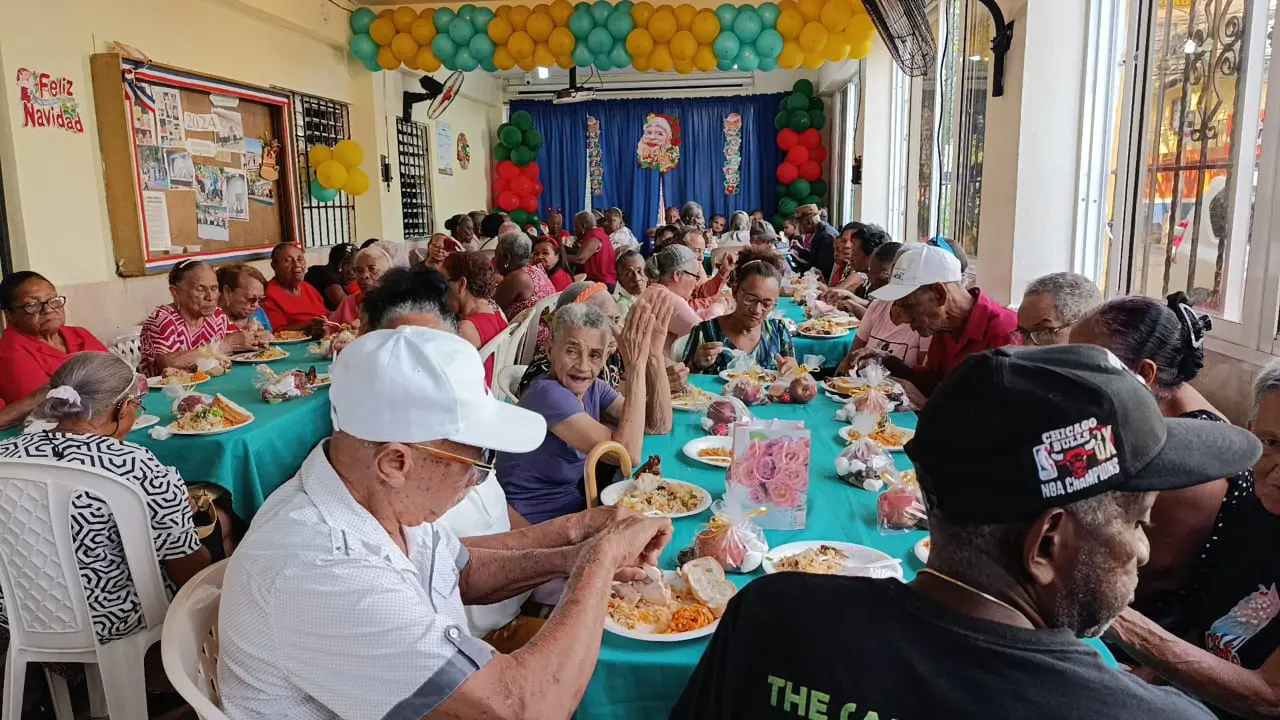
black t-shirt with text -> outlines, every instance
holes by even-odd
[[[1030,630],[956,614],[933,604],[897,580],[875,580],[787,573],[760,578],[747,585],[730,604],[708,648],[671,715],[672,720],[756,720],[794,718],[813,720],[990,720],[994,718],[1033,718],[1037,720],[1135,720],[1141,718],[1212,720],[1213,715],[1200,704],[1171,689],[1151,686],[1128,674],[1107,666],[1095,651],[1064,630]]]

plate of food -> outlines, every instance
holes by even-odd
[[[673,395],[672,400],[672,407],[677,410],[692,411],[701,410],[719,397],[719,396],[689,384],[684,391]]]
[[[603,505],[612,506],[617,505],[647,515],[672,518],[688,517],[705,511],[711,504],[711,496],[707,491],[693,484],[668,478],[661,477],[657,456],[653,456],[635,475],[634,479],[616,483],[605,488],[600,494],[600,501]]]
[[[311,341],[311,334],[298,330],[284,330],[273,333],[274,343],[279,344],[290,344]]]
[[[177,384],[187,387],[192,387],[208,381],[212,378],[203,371],[190,372],[176,368],[165,368],[161,375],[147,378],[148,387],[152,389],[159,389],[171,384]]]
[[[886,450],[900,452],[904,450],[904,445],[914,437],[915,431],[910,429],[898,427],[886,419],[872,432],[867,436]],[[840,429],[839,436],[848,443],[861,439],[862,434],[851,426],[845,426]]]
[[[148,414],[145,414],[136,418],[133,426],[130,432],[148,428],[158,423],[161,419],[157,416]]]
[[[688,441],[683,447],[683,453],[690,459],[719,468],[726,468],[731,464],[733,455],[732,438],[724,436],[710,435]]]
[[[821,317],[802,322],[797,326],[798,334],[805,337],[824,339],[847,336],[851,331],[849,326],[842,324],[838,324],[831,318]]]
[[[923,538],[914,546],[913,551],[919,561],[927,565],[931,547],[931,536],[927,536]]]
[[[285,358],[289,356],[289,352],[274,346],[269,346],[260,350],[241,353],[229,357],[233,362],[246,363],[260,363],[269,362]]]
[[[254,421],[254,415],[219,393],[209,402],[199,395],[190,395],[180,401],[175,412],[179,416],[167,426],[173,434],[196,436],[220,434],[242,427]]]
[[[314,380],[310,382],[311,388],[317,388],[328,387],[332,382],[332,375],[327,373],[316,373],[314,376]]]
[[[799,541],[772,548],[765,556],[762,567],[765,573],[793,572],[878,578],[903,578],[900,562],[882,551],[856,544],[831,541]]]
[[[775,371],[754,367],[747,370],[741,371],[726,370],[719,373],[719,377],[723,380],[728,381],[744,378],[749,378],[762,385],[770,384],[777,380],[778,375]]]
[[[688,561],[677,571],[662,571],[652,567],[646,567],[646,576],[643,580],[613,585],[604,626],[607,631],[625,637],[646,642],[676,642],[703,637],[713,634],[729,600],[736,594],[737,588],[727,580],[720,562],[709,556]]]

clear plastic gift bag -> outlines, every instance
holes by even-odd
[[[756,523],[764,529],[789,530],[804,529],[806,522],[811,447],[809,430],[805,429],[803,421],[759,420],[753,423],[734,424],[731,432],[734,456],[726,477],[725,501],[746,508],[762,507],[766,512]]]
[[[711,507],[713,515],[710,522],[699,531],[694,540],[694,553],[696,557],[713,557],[728,571],[748,573],[758,568],[769,548],[762,529],[753,520],[766,512],[761,508],[744,508],[732,503],[728,503],[723,498],[715,500]]]
[[[726,397],[735,397],[747,405],[757,405],[769,402],[764,381],[775,377],[776,373],[761,369],[756,362],[753,355],[739,350],[725,348],[732,355],[724,374],[730,378],[722,394]]]
[[[278,374],[266,365],[258,365],[255,369],[255,377],[253,384],[259,390],[263,400],[273,404],[310,395],[312,391],[312,383],[315,377],[308,377],[308,373],[298,370],[293,370]]]
[[[888,473],[888,488],[881,493],[877,501],[878,528],[881,534],[897,534],[927,526],[927,514],[920,488],[913,471],[898,473],[894,472]]]
[[[825,358],[822,356],[808,355],[793,370],[778,377],[768,388],[768,399],[773,402],[804,404],[810,402],[817,394],[817,383],[812,374],[820,369]]]
[[[736,397],[730,396],[717,398],[704,409],[701,419],[701,426],[708,433],[720,436],[729,436],[733,424],[741,422],[750,422],[753,418],[745,403]]]
[[[876,442],[866,438],[862,438],[848,445],[835,459],[835,468],[839,477],[853,485],[872,492],[879,492],[885,485],[884,475],[893,472],[894,466],[893,456]]]

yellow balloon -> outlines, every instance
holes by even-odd
[[[869,37],[867,40],[853,43],[850,48],[848,55],[849,59],[861,60],[867,57],[873,49],[874,39]]]
[[[555,59],[557,67],[564,70],[568,70],[574,67],[575,64],[570,55],[558,55]]]
[[[557,27],[565,27],[574,10],[573,4],[565,0],[556,0],[550,4],[549,14]]]
[[[435,8],[425,8],[419,11],[419,18],[421,19],[432,20],[434,16]]]
[[[419,49],[419,45],[409,33],[399,33],[394,37],[390,46],[396,57],[403,61],[415,57]]]
[[[798,7],[795,0],[780,0],[775,4],[777,4],[779,11],[791,10],[798,11]]]
[[[712,43],[720,32],[720,23],[713,11],[703,9],[698,11],[692,22],[691,29],[693,35],[699,44],[708,45]]]
[[[526,30],[534,40],[536,42],[545,42],[556,25],[548,13],[538,12],[534,12],[530,17],[526,24]]]
[[[398,32],[407,33],[410,29],[415,21],[419,19],[418,12],[409,7],[403,6],[393,10],[392,19],[395,27]]]
[[[535,66],[540,67],[549,68],[555,65],[555,56],[545,43],[538,43],[535,48],[533,59]]]
[[[829,62],[839,62],[847,58],[851,44],[847,35],[842,32],[829,33],[827,41],[822,52],[825,59]]]
[[[556,57],[570,55],[575,46],[575,37],[569,29],[564,27],[556,27],[550,33],[546,44]]]
[[[353,168],[359,166],[363,161],[364,157],[362,148],[356,141],[349,139],[345,139],[340,141],[334,146],[332,159],[335,160],[347,168]]]
[[[630,14],[636,27],[646,27],[655,11],[654,6],[645,0],[641,0],[641,2],[636,3],[631,7]]]
[[[780,11],[779,15],[776,21],[775,29],[781,34],[784,39],[789,40],[797,39],[804,25],[804,19],[797,9],[786,9]]]
[[[633,58],[640,57],[648,57],[654,46],[654,39],[646,28],[635,28],[628,35],[626,39],[626,47],[627,51]]]
[[[514,30],[511,24],[506,19],[496,16],[490,20],[487,29],[487,33],[490,39],[496,45],[502,45],[507,43]]]
[[[695,66],[691,60],[679,60],[674,62],[674,68],[677,73],[686,74],[693,72]]]
[[[690,30],[694,19],[699,11],[691,4],[685,3],[675,7],[675,15],[679,30]]]
[[[420,47],[418,54],[415,60],[420,70],[430,73],[434,72],[440,68],[442,64],[434,54],[428,44]]]
[[[415,70],[416,71],[421,69],[418,63],[417,64],[416,53],[415,56],[408,58],[402,60],[403,66],[411,70]]]
[[[330,160],[321,164],[315,168],[316,179],[320,182],[321,185],[329,189],[338,189],[342,187],[347,178],[347,169],[339,162],[335,160]]]
[[[813,53],[821,54],[829,35],[826,29],[821,23],[815,22],[808,22],[802,29],[798,39],[801,48],[805,51],[806,55]]]
[[[332,148],[322,145],[315,145],[310,148],[308,152],[308,161],[310,167],[315,168],[324,163],[332,159]]]
[[[535,43],[529,34],[523,31],[516,31],[510,37],[507,43],[507,46],[513,56],[518,60],[531,59],[535,49]]]
[[[383,18],[378,18],[371,23],[368,31],[371,38],[380,46],[384,47],[389,45],[396,34],[396,29],[394,24],[390,20]]]
[[[393,21],[394,15],[394,9],[388,8],[383,10],[378,13],[378,17],[389,21]]]
[[[817,22],[820,18],[823,6],[823,0],[796,0],[798,10],[804,18],[806,22]]]
[[[804,56],[803,67],[810,69],[817,69],[826,61],[821,52],[811,53],[806,52]]]
[[[674,61],[667,45],[660,44],[655,46],[648,59],[651,69],[658,72],[664,72],[672,70],[674,66]]]
[[[710,45],[700,45],[695,54],[693,60],[694,67],[700,71],[705,72],[709,72],[717,68],[718,59]]]
[[[358,168],[355,168],[348,171],[346,179],[342,187],[342,191],[354,196],[358,196],[363,194],[369,189],[370,181],[366,173]]]
[[[648,57],[646,56],[632,56],[632,67],[635,72],[646,72],[651,69]]]
[[[508,19],[512,26],[516,30],[525,30],[527,22],[532,13],[529,7],[516,5],[511,7]]]
[[[537,67],[532,57],[518,59],[518,66],[525,72],[532,72]]]
[[[875,37],[876,33],[874,24],[868,15],[864,14],[857,14],[852,17],[846,29],[850,39],[854,43],[869,41]]]
[[[673,10],[668,6],[663,6],[654,12],[647,25],[649,31],[656,43],[668,43],[678,30],[678,24]]]
[[[420,46],[424,46],[429,45],[432,40],[436,35],[437,31],[432,20],[418,19],[411,27],[410,34],[414,41]]]
[[[500,70],[510,70],[516,66],[516,61],[514,57],[506,46],[499,46],[494,50],[493,61],[495,66]]]
[[[686,30],[681,30],[674,35],[669,44],[673,61],[677,62],[687,61],[691,62],[697,50],[698,44],[692,33]]]
[[[507,5],[501,5],[495,11],[495,16],[509,21],[510,11],[511,7]],[[423,13],[427,13],[428,11],[424,9]]]
[[[378,49],[377,58],[377,64],[385,70],[394,70],[398,68],[401,63],[400,59],[396,56],[390,47],[382,47]]]
[[[797,42],[793,40],[786,40],[778,56],[777,61],[780,67],[784,69],[793,70],[801,66],[804,59],[804,53]]]
[[[831,32],[843,31],[849,23],[853,15],[853,10],[846,0],[829,0],[823,6],[820,13],[820,22]]]

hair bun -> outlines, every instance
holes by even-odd
[[[1168,308],[1175,314],[1182,332],[1181,356],[1177,367],[1177,379],[1185,383],[1197,377],[1204,365],[1204,341],[1212,327],[1212,320],[1206,315],[1202,315],[1196,312],[1188,295],[1184,292],[1175,292],[1167,297]]]

